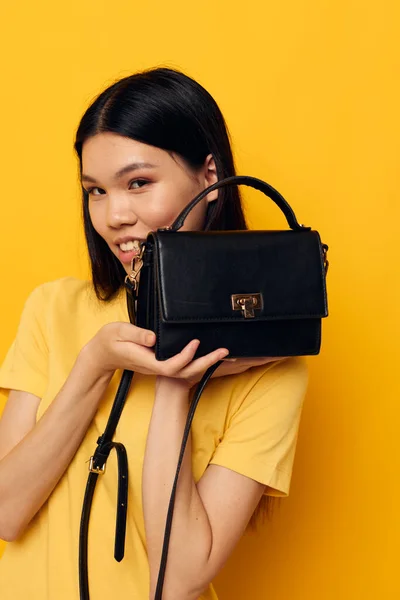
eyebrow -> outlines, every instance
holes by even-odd
[[[145,168],[153,169],[159,166],[150,163],[144,162],[135,162],[137,163],[132,163],[125,166],[115,173],[113,179],[118,180],[126,174],[133,171]],[[93,183],[97,183],[96,179],[86,174],[82,174],[81,179],[85,181]]]

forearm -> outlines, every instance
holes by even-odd
[[[98,376],[87,361],[85,354],[80,353],[65,383],[46,411],[34,427],[0,462],[0,537],[9,541],[18,538],[47,499],[66,470],[77,450],[92,420],[102,396],[106,389],[112,375]]]
[[[154,598],[156,584],[159,568],[168,506],[177,465],[184,430],[189,408],[188,391],[175,385],[170,386],[166,383],[157,386],[155,401],[148,434],[143,469],[143,505],[148,555],[150,566],[150,599]],[[191,436],[189,436],[178,482],[163,593],[163,599],[186,600],[197,600],[202,588],[201,577],[210,552],[212,541],[212,534],[209,520],[193,479],[191,462],[192,458]]]

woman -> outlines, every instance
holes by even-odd
[[[0,386],[9,397],[0,423],[0,537],[10,542],[0,563],[2,600],[73,600],[78,598],[78,534],[88,461],[105,426],[123,368],[136,373],[114,438],[127,447],[129,466],[129,500],[125,558],[118,564],[113,558],[116,491],[116,459],[111,456],[96,489],[89,528],[89,583],[92,600],[111,597],[145,599],[154,597],[168,503],[193,386],[208,367],[227,355],[230,349],[219,348],[207,356],[192,361],[199,342],[195,340],[168,361],[156,361],[152,350],[156,335],[129,323],[123,281],[133,259],[132,240],[144,240],[149,231],[169,225],[196,194],[219,179],[236,174],[224,120],[214,100],[199,84],[178,71],[157,68],[122,79],[104,91],[85,112],[77,132],[75,147],[79,159],[83,196],[83,216],[93,281],[65,278],[38,286],[27,299],[15,340],[0,370]],[[210,381],[197,408],[177,490],[163,598],[178,600],[216,599],[211,582],[268,496],[284,496],[288,494],[301,409],[308,378],[303,358],[226,360]],[[237,187],[212,192],[190,214],[182,229],[246,229]]]

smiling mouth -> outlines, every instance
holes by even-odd
[[[125,252],[134,250],[139,251],[138,245],[138,241],[134,240],[123,243],[119,244],[119,248],[123,251]]]
[[[140,245],[140,240],[131,240],[117,245],[118,251],[118,257],[120,261],[124,264],[130,264],[135,258],[135,257],[139,255],[141,250]]]

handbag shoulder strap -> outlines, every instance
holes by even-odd
[[[176,491],[181,467],[194,415],[201,396],[207,383],[215,371],[223,362],[222,360],[209,367],[198,384],[192,401],[189,410],[184,430],[180,452],[175,476],[169,503],[166,522],[159,571],[154,600],[162,600],[162,593],[167,561],[169,544],[174,508]]]
[[[88,576],[88,533],[90,513],[97,480],[99,475],[104,473],[107,459],[112,449],[116,449],[118,461],[118,491],[116,529],[114,556],[117,561],[121,561],[124,556],[128,498],[128,465],[125,447],[120,443],[111,441],[121,415],[134,373],[133,371],[124,370],[104,433],[98,438],[96,451],[90,460],[89,473],[85,493],[81,516],[79,543],[79,582],[80,600],[90,600]],[[195,411],[205,387],[212,375],[223,361],[218,361],[207,370],[198,384],[189,410],[184,430],[179,458],[168,508],[158,577],[154,600],[161,600],[166,568],[174,508],[177,485],[181,467]],[[125,284],[127,291],[128,312],[131,322],[135,322],[134,307],[137,293],[128,280]]]
[[[119,563],[124,556],[128,498],[128,463],[126,450],[123,444],[112,441],[117,426],[123,410],[134,372],[129,370],[124,370],[104,432],[97,440],[97,447],[93,455],[90,459],[89,472],[84,498],[81,515],[79,541],[79,580],[80,600],[89,600],[88,565],[88,534],[90,514],[95,489],[99,475],[104,474],[107,460],[112,449],[116,449],[118,462],[118,490],[114,557]],[[130,282],[126,280],[125,285],[127,292],[128,312],[131,323],[135,322],[134,308],[135,304],[135,291]]]
[[[260,191],[272,200],[283,212],[291,229],[296,230],[310,230],[311,228],[298,223],[297,219],[293,210],[289,204],[278,191],[269,184],[260,179],[249,176],[233,176],[218,181],[201,192],[183,209],[169,229],[177,231],[182,227],[188,215],[194,207],[212,191],[231,185],[245,185],[251,187]]]
[[[122,376],[105,431],[97,440],[97,447],[93,455],[90,459],[89,472],[82,508],[79,539],[79,587],[81,600],[89,600],[88,567],[88,534],[90,514],[94,492],[99,475],[104,474],[107,460],[110,453],[113,448],[117,451],[118,465],[118,489],[115,546],[114,551],[114,556],[117,561],[121,561],[124,555],[128,496],[128,465],[125,447],[120,443],[111,441],[113,436],[124,406],[133,375],[132,371],[125,370]]]

